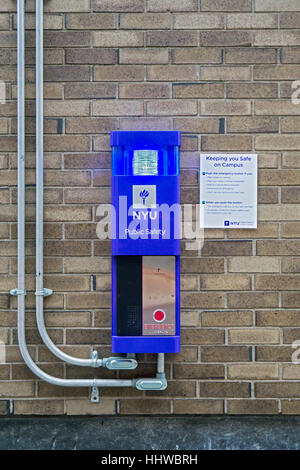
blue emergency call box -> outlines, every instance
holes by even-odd
[[[180,221],[179,154],[181,140],[180,131],[113,131],[111,135],[112,157],[112,244],[112,351],[116,353],[175,353],[180,351]]]

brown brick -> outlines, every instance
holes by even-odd
[[[17,382],[10,382],[4,381],[0,383],[0,392],[1,396],[4,396],[8,398],[11,397],[29,397],[34,396],[34,383],[32,382],[19,381]]]
[[[268,382],[264,383],[257,383],[255,386],[256,397],[261,398],[266,398],[264,397],[273,398],[282,398],[280,397],[286,398],[293,397],[298,398],[300,390],[300,384],[291,382]]]
[[[256,361],[269,362],[289,362],[291,359],[291,347],[289,346],[257,346],[256,349]]]
[[[282,188],[281,193],[281,199],[282,203],[296,203],[300,202],[300,188],[296,187],[297,188]]]
[[[236,13],[238,14],[231,14],[227,15],[227,28],[230,29],[273,29],[277,29],[277,15],[273,14],[251,14],[253,15],[246,14],[242,14]]]
[[[247,240],[239,241],[226,241],[205,241],[204,246],[202,250],[202,256],[243,256],[252,255],[252,242]]]
[[[170,380],[172,381],[168,381],[168,397],[195,397],[196,395],[196,381],[176,381]],[[148,391],[147,393],[146,391],[146,396],[160,396],[165,397],[166,394],[165,391]]]
[[[149,101],[147,104],[147,113],[150,115],[158,116],[181,115],[193,115],[197,114],[197,102],[190,100],[170,100],[164,101],[159,102],[155,101]]]
[[[219,118],[174,118],[174,128],[183,131],[181,132],[200,133],[211,133],[215,134],[219,132],[220,122]],[[181,157],[182,159],[182,154]]]
[[[289,258],[284,258],[282,261],[282,272],[293,273],[300,273],[300,258],[298,257],[293,257]]]
[[[222,363],[227,362],[249,362],[250,358],[250,348],[247,346],[229,346],[201,346],[201,361],[206,363],[207,362],[214,362],[212,363],[218,362]]]
[[[185,80],[189,79],[190,80],[198,80],[198,74],[196,66],[192,65],[188,66],[179,65],[163,66],[154,65],[147,68],[147,76],[149,81],[166,81]]]
[[[299,6],[297,0],[255,0],[255,11],[298,11]]]
[[[239,415],[246,414],[252,415],[277,414],[279,413],[278,405],[278,401],[274,400],[262,400],[251,399],[247,400],[228,400],[227,405],[227,414]]]
[[[192,399],[194,400],[188,399],[183,400],[174,400],[174,413],[179,414],[223,414],[223,401],[215,399]]]
[[[87,258],[83,259],[80,257],[70,257],[65,260],[65,271],[68,273],[106,273],[110,271],[110,260],[106,258],[99,258],[95,256],[92,258]]]
[[[84,293],[80,294],[71,294],[66,296],[67,302],[67,309],[79,309],[86,308],[86,305],[89,305],[90,308],[100,308],[105,307],[109,308],[111,305],[111,298],[110,294],[102,293],[101,294],[97,293],[89,293],[87,294]],[[78,340],[76,344],[81,344],[78,336]],[[71,335],[69,343],[72,344]],[[97,342],[102,343],[102,340]],[[92,340],[88,342],[93,342]],[[106,337],[108,336],[106,333]],[[88,343],[81,343],[86,344]]]
[[[58,207],[45,207],[45,220],[50,222],[59,221],[65,221],[63,222],[72,221],[82,221],[87,220],[87,221],[91,220],[91,211],[89,207],[74,206],[70,207],[66,206],[62,206]]]
[[[284,152],[282,156],[282,164],[283,168],[300,168],[300,154],[297,152]]]
[[[172,127],[171,120],[168,118],[160,118],[146,117],[132,118],[120,118],[120,130],[131,130],[133,129],[138,130],[170,130]]]
[[[222,308],[224,305],[224,297],[223,293],[208,293],[198,292],[196,293],[183,293],[182,298],[182,307],[189,308],[194,308],[192,307],[201,308]]]
[[[279,343],[280,337],[278,329],[272,328],[251,328],[246,329],[230,329],[228,333],[228,340],[229,344],[270,344]]]
[[[299,64],[300,60],[300,48],[298,47],[285,47],[281,49],[281,62],[284,64]],[[289,95],[290,97],[292,88],[290,83],[284,83],[286,84],[282,84],[282,96],[285,96],[288,89],[288,97]]]
[[[214,274],[212,275],[210,274],[200,275],[200,286],[201,290],[249,290],[251,285],[250,281],[250,277],[248,275],[240,274],[224,274],[218,275]]]
[[[102,116],[109,116],[130,115],[135,116],[139,115],[143,115],[143,108],[144,110],[143,102],[139,101],[119,100],[101,100],[93,102],[93,114],[97,116],[97,115]]]
[[[237,150],[241,151],[242,150],[252,150],[252,140],[250,136],[225,136],[219,135],[217,136],[203,136],[201,139],[201,149],[205,151],[216,151],[223,150],[227,151],[232,150],[232,151]]]
[[[66,189],[64,193],[65,197],[65,202],[68,204],[73,204],[75,203],[80,204],[109,203],[111,195],[109,190],[104,188],[81,188],[79,189]]]
[[[94,72],[94,80],[97,81],[144,81],[144,66],[131,66],[121,65],[119,66],[101,66],[95,67]]]
[[[300,254],[300,241],[296,240],[263,240],[257,242],[257,254],[260,255],[289,255],[295,255]]]
[[[201,115],[232,115],[237,114],[241,115],[246,114],[251,114],[251,105],[250,101],[242,100],[239,101],[235,100],[201,100]]]
[[[143,46],[143,33],[139,31],[140,32],[126,31],[97,31],[93,33],[93,45],[96,47],[134,47]]]
[[[7,400],[1,400],[0,403],[0,416],[9,415],[10,413],[10,402]]]
[[[171,50],[172,63],[177,64],[218,64],[222,63],[222,52],[221,48],[202,47],[198,47],[188,48],[181,47],[179,48],[175,48]]]
[[[119,63],[122,64],[167,64],[169,59],[168,54],[168,49],[146,48],[135,48],[127,49],[120,49],[120,56]]]
[[[298,308],[299,306],[300,297],[299,292],[285,292],[287,293],[282,293],[282,307],[291,308]]]
[[[195,328],[191,329],[189,328],[183,328],[181,334],[182,332],[182,344],[190,344],[188,345],[195,344],[224,344],[224,330],[210,328],[212,329]]]
[[[113,49],[99,48],[100,49],[92,48],[94,49],[80,48],[70,48],[66,50],[66,64],[86,64],[90,65],[94,64],[98,65],[99,64],[105,65],[106,64],[117,64],[117,51]],[[73,84],[72,86],[77,86]],[[83,86],[88,86],[87,84]],[[93,84],[89,84],[90,86]]]
[[[298,150],[300,147],[300,136],[291,134],[285,134],[287,135],[261,136],[256,137],[255,142],[255,148],[258,150]]]
[[[153,84],[143,83],[141,84],[137,83],[134,84],[121,84],[119,90],[119,94],[120,98],[141,98],[145,99],[150,98],[157,98],[155,99],[164,98],[170,98],[170,90],[168,84]]]
[[[85,31],[45,31],[44,35],[44,39],[45,47],[82,47],[90,45],[90,33]]]
[[[111,180],[111,174],[110,170],[99,170],[93,172],[93,185],[96,186],[110,186]]]
[[[184,273],[224,273],[224,258],[201,258],[187,259],[183,258],[181,261],[181,272]]]
[[[260,204],[259,211],[259,220],[299,220],[299,215],[298,206],[294,204],[281,204],[283,205],[270,204],[266,205]]]
[[[67,29],[72,29],[81,30],[79,29],[87,30],[92,29],[90,30],[105,29],[114,29],[116,25],[115,15],[111,14],[102,14],[89,13],[87,14],[68,14],[66,17],[66,25]]]
[[[198,7],[198,3],[197,0],[164,0],[164,3],[159,0],[147,0],[147,7],[148,11],[197,11]]]
[[[92,343],[97,344],[110,344],[110,330],[106,329],[98,329],[92,328],[94,329],[86,329],[82,330],[76,329],[66,329],[66,342],[69,344],[88,344]],[[82,297],[81,298],[80,293],[78,296],[74,296],[78,301],[78,307]],[[68,302],[68,295],[67,297],[67,304]],[[85,299],[89,299],[86,296]],[[100,296],[103,297],[103,295]],[[98,295],[100,294],[95,294]]]
[[[14,400],[14,414],[19,415],[59,415],[64,414],[64,404],[63,400]]]
[[[255,284],[257,289],[266,290],[294,290],[299,289],[300,281],[300,276],[294,275],[295,276],[283,275],[257,275]]]
[[[230,98],[276,98],[278,95],[278,85],[275,83],[247,83],[247,85],[240,83],[229,83],[226,85],[227,97]]]
[[[0,17],[0,29],[3,30],[9,30],[10,28],[10,18],[8,14],[1,14]]]
[[[300,32],[296,30],[295,31],[289,30],[285,30],[278,31],[275,30],[271,31],[256,31],[254,34],[254,46],[296,46],[300,44]]]
[[[180,46],[197,46],[197,33],[192,31],[174,31],[168,30],[170,31],[151,31],[147,33],[146,38],[146,42],[148,46],[157,47],[162,47],[173,46],[171,47]]]
[[[223,15],[213,14],[208,14],[202,13],[204,14],[190,13],[185,13],[183,14],[176,14],[173,16],[174,20],[174,28],[177,29],[223,29],[224,25],[224,19]]]
[[[174,364],[174,377],[182,379],[220,379],[224,378],[224,365],[214,364]]]
[[[246,293],[228,293],[228,304],[230,308],[243,308],[246,304],[248,308],[249,308],[278,307],[278,295],[274,292],[270,293],[260,292],[250,292]]]
[[[144,415],[159,414],[170,414],[170,400],[164,399],[152,399],[132,399],[128,400],[122,399],[120,401],[120,414],[123,415],[140,414]]]
[[[299,381],[300,375],[299,373],[300,371],[298,364],[284,364],[282,368],[282,375],[283,379],[291,380],[292,379],[298,379]]]
[[[291,344],[295,341],[297,341],[299,340],[299,336],[300,328],[285,328],[283,331],[283,343],[287,344]]]
[[[281,413],[285,415],[299,415],[300,413],[300,404],[299,400],[281,400]]]
[[[280,272],[280,259],[275,257],[273,258],[269,257],[257,256],[251,257],[233,257],[228,260],[228,272],[246,272],[248,273],[253,272]]]
[[[254,49],[250,48],[229,48],[225,50],[225,62],[229,64],[256,64],[277,63],[277,49],[265,48]]]
[[[190,83],[186,84],[180,83],[176,84],[176,82],[173,86],[173,97],[176,98],[224,98],[224,85],[220,83]]]
[[[281,120],[281,129],[283,133],[288,132],[289,133],[297,132],[299,128],[300,118],[300,116],[293,117],[289,116],[290,117],[283,117]]]
[[[268,102],[264,101],[255,101],[255,110],[256,114],[261,115],[271,114],[286,115],[296,115],[300,113],[298,107],[293,104],[290,100],[268,100]]]
[[[251,46],[251,33],[242,31],[209,31],[205,32],[200,32],[200,46],[224,46],[226,47],[231,46]]]
[[[251,0],[223,0],[221,4],[218,0],[202,0],[201,6],[201,10],[204,11],[239,11],[250,12],[251,10]]]
[[[55,385],[50,384],[46,382],[39,382],[38,387],[38,396],[41,397],[60,397],[64,398],[73,397],[85,397],[86,401],[88,401],[88,393],[89,393],[88,389],[81,387],[59,387]]]
[[[226,125],[227,132],[232,133],[273,133],[279,131],[279,122],[278,118],[274,117],[262,117],[244,116],[238,117],[228,117]]]
[[[165,13],[129,13],[125,14],[120,14],[120,28],[125,29],[140,29],[138,30],[144,29],[148,30],[149,29],[168,29],[170,26],[170,18],[169,14]]]
[[[44,141],[45,151],[63,151],[61,152],[68,151],[79,151],[77,152],[84,151],[89,151],[89,137],[79,136],[81,137],[73,136],[56,135],[54,136],[45,136]],[[1,137],[0,142],[1,144]]]
[[[247,383],[229,382],[225,383],[215,382],[200,383],[200,397],[217,398],[245,398],[249,397],[249,384]]]
[[[144,11],[144,0],[129,0],[125,3],[121,0],[93,0],[93,10],[102,12],[109,11],[115,12],[130,11]]]
[[[102,398],[101,402],[97,404],[91,402],[86,399],[77,400],[71,399],[66,400],[66,414],[69,415],[114,415],[116,412],[116,404],[114,399],[106,398]]]
[[[253,323],[252,314],[250,311],[229,311],[227,310],[223,312],[218,312],[214,311],[210,312],[203,312],[201,318],[201,323],[203,327],[208,326],[212,327],[213,326],[217,327],[240,326],[252,326]]]
[[[300,25],[300,14],[295,12],[291,13],[281,13],[280,16],[280,28],[285,29],[298,29]]]
[[[266,380],[279,378],[279,366],[276,364],[268,364],[256,363],[250,364],[230,364],[227,366],[228,378],[231,379],[236,379],[241,380],[239,379],[256,380]]]

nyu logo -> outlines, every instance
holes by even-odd
[[[148,196],[149,196],[149,192],[148,191],[144,189],[144,190],[140,192],[140,197],[141,197],[143,201],[143,205],[145,205],[145,201]]]
[[[240,222],[230,221],[232,222],[228,221],[224,221],[224,226],[228,226],[227,227],[231,225],[238,226],[240,225]]]
[[[156,206],[156,185],[133,185],[132,188],[133,194],[132,192],[133,208],[136,209],[154,209]]]

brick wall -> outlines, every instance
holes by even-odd
[[[109,132],[113,129],[180,129],[183,134],[181,159],[182,203],[198,203],[198,156],[200,151],[258,152],[259,156],[259,225],[257,230],[206,230],[202,255],[182,249],[182,353],[167,356],[166,368],[169,384],[167,391],[147,393],[131,389],[102,389],[100,405],[90,405],[88,389],[64,389],[36,380],[19,356],[16,334],[16,299],[9,296],[8,291],[16,285],[16,1],[0,0],[0,79],[6,82],[6,103],[0,105],[0,309],[1,341],[6,342],[6,363],[0,365],[0,414],[121,414],[257,414],[300,414],[300,365],[291,364],[292,342],[300,338],[300,133],[300,106],[291,104],[292,82],[300,79],[300,0],[72,0],[45,0],[45,286],[54,290],[54,294],[45,300],[45,316],[51,338],[70,354],[89,358],[93,346],[97,348],[101,356],[110,354],[110,244],[96,239],[97,204],[110,201],[110,159]],[[34,318],[34,205],[35,189],[34,84],[35,62],[34,39],[34,0],[28,0],[26,49],[27,213],[27,338],[31,355],[44,370],[56,376],[70,378],[97,377],[137,377],[155,374],[155,356],[139,356],[141,364],[136,371],[115,373],[101,369],[94,371],[63,365],[41,345]]]

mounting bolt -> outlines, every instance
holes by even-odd
[[[94,386],[92,388],[91,398],[91,402],[94,403],[99,403],[100,399],[98,387]]]

